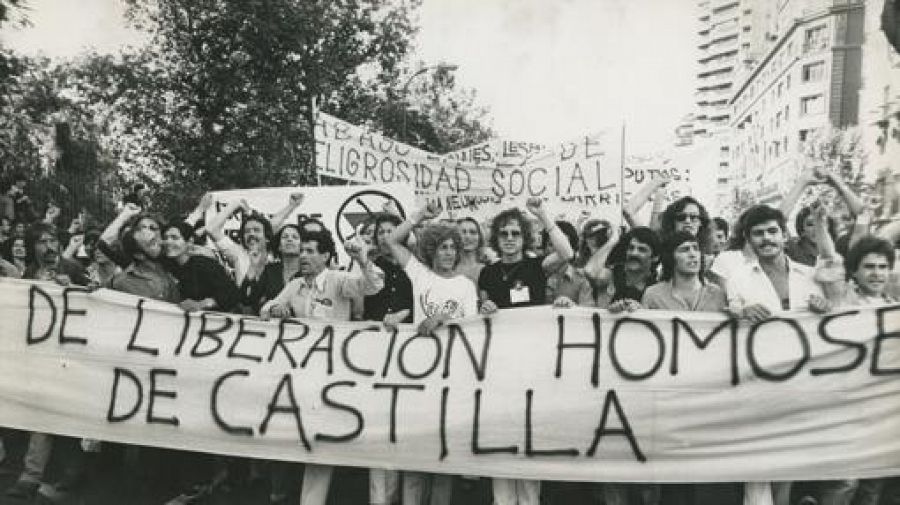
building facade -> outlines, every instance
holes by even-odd
[[[760,0],[746,10],[748,23],[763,23],[757,31],[748,30],[741,44],[742,65],[738,81],[729,103],[732,109],[730,118],[731,144],[729,149],[732,191],[743,192],[737,198],[747,198],[760,203],[777,204],[794,181],[801,168],[802,153],[817,139],[831,129],[857,125],[860,118],[860,92],[862,85],[862,52],[865,29],[865,7],[862,0]]]
[[[704,165],[693,167],[694,173],[715,181],[716,209],[723,208],[728,199],[728,188],[730,184],[730,126],[732,110],[730,100],[733,95],[740,66],[740,43],[742,35],[741,16],[741,0],[700,0],[697,4],[697,34],[698,38],[696,67],[695,110],[689,123],[683,123],[676,131],[678,149],[694,151],[700,149],[714,154],[703,157]],[[692,127],[692,141],[687,145],[683,143],[686,124]],[[684,153],[689,159],[695,156]]]

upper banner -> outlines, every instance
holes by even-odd
[[[104,440],[244,456],[345,465],[547,480],[672,482],[830,479],[900,475],[900,306],[849,310],[821,318],[803,313],[786,313],[750,327],[715,313],[640,312],[619,318],[604,311],[533,308],[503,311],[490,318],[451,322],[433,334],[417,335],[411,326],[388,332],[380,324],[288,319],[277,321],[213,313],[184,313],[175,306],[104,290],[93,292],[5,279],[0,282],[0,425]]]
[[[585,136],[549,149],[539,145],[516,143],[506,146],[511,151],[502,159],[510,163],[503,166],[489,145],[469,153],[458,151],[445,156],[435,155],[393,140],[372,131],[341,120],[319,111],[316,123],[316,174],[367,184],[400,183],[414,187],[420,205],[434,201],[453,218],[471,214],[486,219],[506,208],[517,205],[522,206],[529,197],[541,197],[547,201],[552,213],[565,213],[573,218],[586,208],[595,216],[619,222],[621,215],[621,183],[622,177],[620,140],[603,133]],[[520,164],[511,163],[512,159],[521,160]],[[475,151],[483,153],[476,160]]]

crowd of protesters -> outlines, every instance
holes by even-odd
[[[191,214],[164,221],[157,216],[141,187],[128,199],[115,219],[101,227],[80,214],[67,227],[58,221],[61,209],[49,204],[41,215],[27,195],[27,179],[19,176],[7,182],[0,197],[0,268],[5,276],[111,289],[179,305],[186,311],[208,310],[282,318],[378,321],[389,327],[410,322],[421,332],[430,332],[448,320],[489,314],[510,308],[545,305],[552,311],[578,306],[619,312],[636,310],[723,311],[752,322],[762,321],[783,310],[808,309],[822,314],[841,306],[898,303],[900,290],[895,262],[900,236],[900,221],[873,224],[870,209],[836,176],[808,166],[779,208],[755,204],[732,222],[710,215],[703,204],[688,195],[666,205],[663,195],[667,179],[658,179],[632,198],[623,210],[626,228],[585,215],[576,223],[553,219],[540,199],[530,199],[524,209],[505,209],[487,222],[442,219],[436,207],[417,208],[406,220],[390,205],[361,225],[356,236],[342,245],[356,267],[350,271],[334,268],[338,245],[326,225],[314,219],[288,223],[285,219],[303,205],[303,193],[295,193],[271,219],[252,211],[245,201],[236,200],[206,221],[212,198],[205,196]],[[522,505],[583,503],[615,505],[702,504],[792,505],[799,502],[826,505],[876,505],[887,502],[886,479],[829,481],[811,483],[653,484],[585,484],[426,474],[419,471],[369,470],[369,504],[449,505],[458,486],[485,485],[494,505]],[[77,493],[90,477],[91,458],[111,444],[30,432],[19,478],[4,493],[27,500],[39,499],[60,502]],[[123,465],[177,468],[178,488],[168,504],[200,503],[221,490],[235,471],[235,458],[124,446]],[[246,464],[268,484],[268,504],[287,503],[292,475],[301,474],[300,505],[325,505],[332,482],[333,466],[254,461]],[[829,185],[842,202],[818,202],[795,210],[807,187]],[[45,482],[45,471],[52,458],[58,458],[64,470],[55,482]],[[241,214],[241,227],[235,239],[224,230],[227,219]],[[641,209],[652,201],[649,224],[637,223]],[[838,207],[851,217],[838,223],[830,216]],[[8,456],[0,445],[0,462]],[[786,218],[797,215],[792,227]]]

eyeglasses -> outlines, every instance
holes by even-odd
[[[679,213],[675,215],[676,221],[680,222],[691,221],[698,222],[701,220],[701,216],[699,214]]]
[[[502,238],[517,238],[521,237],[522,233],[520,230],[500,230],[498,235]]]

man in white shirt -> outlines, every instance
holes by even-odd
[[[824,301],[822,288],[814,279],[814,268],[792,262],[784,252],[787,236],[785,219],[781,211],[764,205],[756,205],[745,211],[739,221],[744,225],[741,231],[752,254],[743,255],[731,265],[724,280],[730,311],[754,324],[766,320],[779,311],[807,308],[821,312],[827,308],[819,304]],[[788,505],[792,482],[745,482],[744,505]]]
[[[383,272],[369,260],[368,247],[362,240],[349,241],[344,245],[348,255],[360,265],[360,271],[347,272],[329,269],[328,264],[336,254],[334,242],[328,230],[318,231],[301,231],[300,238],[299,271],[297,276],[289,282],[277,297],[264,305],[260,314],[262,318],[274,317],[283,318],[290,317],[350,321],[352,299],[378,293],[384,286]],[[305,468],[300,505],[325,505],[333,467],[308,463]]]

